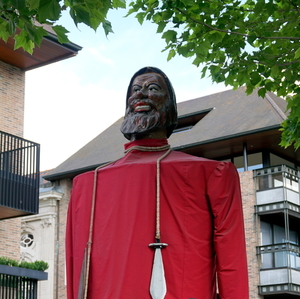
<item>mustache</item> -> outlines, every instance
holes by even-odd
[[[136,99],[134,100],[128,104],[127,109],[128,112],[134,112],[135,109],[137,105],[149,105],[152,109],[153,110],[158,111],[158,109],[155,102],[149,99]]]

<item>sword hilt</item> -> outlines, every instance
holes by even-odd
[[[168,245],[169,244],[165,243],[155,242],[157,243],[152,243],[148,245],[150,247],[154,249],[158,249],[156,248],[162,249],[168,246]]]

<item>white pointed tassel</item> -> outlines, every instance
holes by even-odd
[[[155,250],[154,260],[153,265],[151,281],[150,286],[150,293],[152,297],[152,299],[164,299],[165,296],[167,291],[166,284],[165,276],[161,250],[162,247],[156,247]]]

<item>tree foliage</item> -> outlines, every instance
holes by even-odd
[[[141,25],[146,20],[151,21],[157,25],[157,30],[165,41],[169,60],[177,54],[191,59],[194,65],[203,67],[202,76],[210,75],[214,82],[222,82],[235,88],[245,85],[247,94],[251,94],[255,88],[259,88],[258,94],[263,98],[268,90],[287,99],[290,115],[282,124],[283,131],[281,145],[285,147],[292,145],[298,150],[300,143],[300,88],[299,84],[300,42],[300,8],[298,0],[147,0],[135,0],[129,4],[128,14],[134,14]],[[64,28],[55,26],[55,21],[59,19],[61,11],[68,8],[71,16],[76,24],[82,22],[95,29],[101,24],[107,34],[112,31],[110,22],[105,18],[109,9],[125,7],[125,0],[67,0],[63,2],[58,0],[0,0],[3,18],[0,22],[0,38],[7,40],[8,36],[14,36],[17,27],[23,30],[20,34],[15,36],[16,43],[15,47],[23,46],[27,51],[33,50],[33,43],[39,45],[44,32],[42,28],[35,26],[33,20],[43,23],[54,24],[53,28],[62,40],[66,40]]]
[[[101,24],[106,34],[112,31],[111,25],[106,17],[109,9],[118,8],[125,8],[126,4],[124,0],[67,0],[63,1],[57,0],[0,0],[0,11],[2,18],[0,18],[0,38],[6,42],[9,37],[13,37],[15,41],[14,49],[22,47],[26,51],[32,54],[33,50],[35,46],[40,46],[43,36],[48,35],[47,31],[39,24],[46,24],[51,25],[58,38],[59,42],[63,43],[70,42],[67,36],[68,30],[60,25],[55,24],[60,19],[62,11],[68,10],[71,18],[74,20],[75,24],[83,23],[96,30]],[[20,33],[16,28],[21,29]]]
[[[258,94],[264,98],[267,91],[275,92],[279,96],[286,98],[290,112],[289,118],[282,123],[283,131],[281,145],[285,147],[293,144],[296,150],[300,145],[300,89],[299,84],[300,78],[299,74],[300,58],[300,11],[299,2],[295,0],[249,0],[245,1],[233,0],[169,0],[165,1],[147,0],[138,0],[131,3],[130,14],[134,13],[141,24],[145,20],[150,20],[157,25],[157,30],[165,40],[169,60],[177,54],[191,59],[196,66],[204,65],[201,75],[205,76],[208,72],[214,82],[222,82],[235,88],[245,85],[247,94],[251,94],[255,88],[259,88]]]

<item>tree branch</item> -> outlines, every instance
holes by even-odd
[[[210,25],[199,21],[192,18],[185,13],[182,9],[176,8],[174,8],[178,11],[187,17],[187,18],[196,23],[206,27],[212,30],[225,33],[232,34],[245,37],[250,37],[250,35],[233,31],[225,30],[217,28],[214,27]],[[300,37],[278,37],[274,36],[272,37],[256,36],[257,39],[264,39],[268,40],[272,39],[276,40],[280,39],[287,40],[300,40]]]

